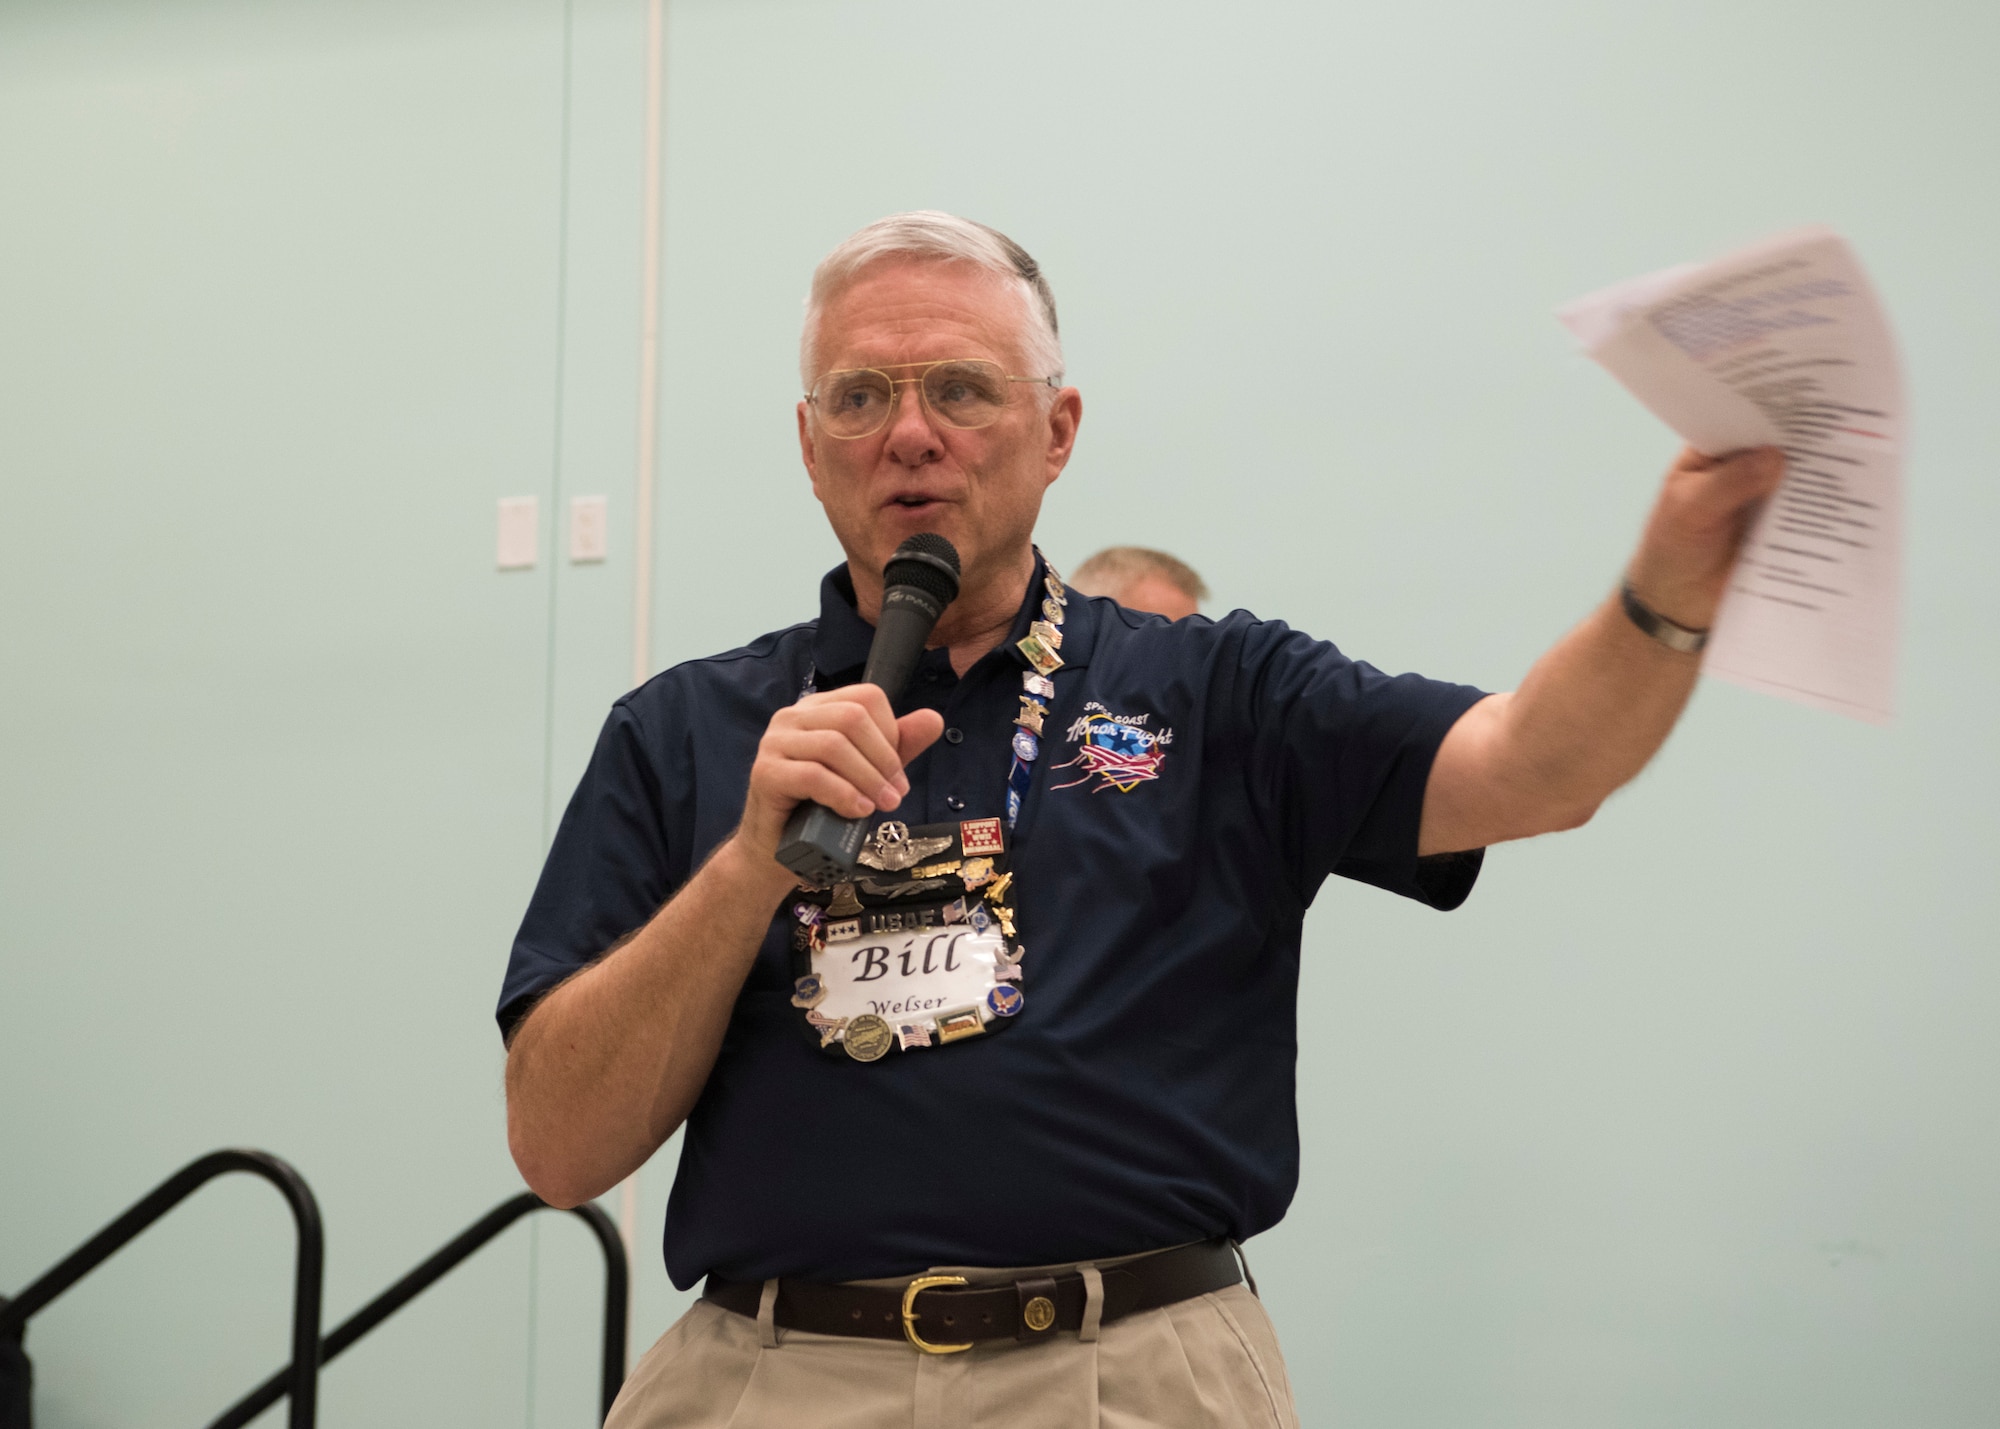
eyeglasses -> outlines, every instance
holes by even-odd
[[[917,385],[925,409],[941,423],[959,429],[979,429],[993,424],[1008,404],[1014,382],[1056,387],[1057,377],[1011,376],[993,362],[975,359],[952,359],[923,363],[891,364],[894,370],[914,370],[917,375],[894,379],[886,370],[867,368],[832,371],[821,376],[805,396],[828,435],[846,441],[873,435],[889,421],[901,386]]]

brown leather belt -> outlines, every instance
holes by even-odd
[[[1074,1271],[995,1284],[969,1285],[962,1276],[919,1275],[899,1288],[874,1288],[786,1279],[779,1281],[773,1313],[776,1326],[819,1334],[906,1340],[927,1353],[952,1353],[978,1342],[1006,1339],[1035,1342],[1082,1329],[1087,1300],[1084,1274]],[[1229,1241],[1220,1239],[1151,1254],[1102,1270],[1101,1323],[1235,1285],[1245,1278]],[[749,1318],[758,1317],[763,1287],[760,1282],[732,1282],[710,1274],[702,1298]]]

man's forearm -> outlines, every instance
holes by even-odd
[[[519,1026],[509,1051],[506,1073],[510,1149],[527,1184],[550,1203],[568,1207],[603,1193],[644,1162],[685,1119],[706,1081],[740,990],[769,926],[771,911],[791,885],[785,870],[730,839],[632,939],[549,993]]]
[[[1434,780],[1426,804],[1420,852],[1426,854],[1476,847],[1576,826],[1588,820],[1605,798],[1635,776],[1663,744],[1691,695],[1701,665],[1697,657],[1673,651],[1637,630],[1613,596],[1545,654],[1516,691],[1484,700],[1454,727],[1436,756],[1445,781]],[[1460,768],[1481,770],[1486,777],[1450,777]]]
[[[788,815],[808,798],[851,818],[894,809],[910,787],[903,767],[937,739],[944,725],[937,712],[923,709],[897,719],[880,687],[864,683],[806,696],[774,713],[757,750],[740,825],[664,908],[634,937],[549,993],[519,1026],[509,1052],[506,1074],[510,1149],[526,1181],[544,1200],[567,1207],[601,1194],[642,1164],[688,1116],[708,1078],[737,998],[776,910],[797,879],[774,860]]]
[[[1576,826],[1588,820],[1606,797],[1637,774],[1662,744],[1688,700],[1700,670],[1699,657],[1670,648],[1636,628],[1614,595],[1539,660],[1516,692],[1484,699],[1459,719],[1441,744],[1428,781],[1419,840],[1420,855],[1457,851]],[[1687,447],[1670,468],[1627,573],[1639,598],[1676,625],[1699,629],[1711,625],[1751,521],[1783,476],[1783,453],[1766,447],[1712,458]]]

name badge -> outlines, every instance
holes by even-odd
[[[1021,949],[1015,938],[1006,830],[996,818],[910,828],[893,820],[877,825],[861,853],[856,879],[827,889],[802,889],[793,905],[794,1005],[803,1010],[806,1028],[824,1051],[865,1062],[880,1060],[891,1050],[909,1052],[982,1036],[1005,1026],[1023,1010]]]
[[[942,1012],[978,1005],[1000,981],[999,969],[1009,965],[1007,941],[995,925],[983,933],[964,927],[883,937],[867,935],[829,942],[811,953],[812,972],[825,994],[816,1005],[824,1016],[846,1019],[871,1013],[893,1023],[933,1020]]]

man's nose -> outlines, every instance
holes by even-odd
[[[915,467],[940,460],[943,455],[942,442],[917,382],[906,381],[896,384],[897,400],[892,411],[886,438],[886,454],[900,465]]]

